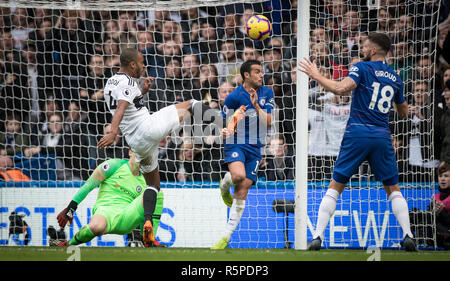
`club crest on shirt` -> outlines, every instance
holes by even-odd
[[[107,171],[108,170],[110,166],[109,163],[106,163],[102,165],[102,169],[105,171]]]
[[[228,108],[225,104],[223,107],[223,111],[227,116],[228,114],[229,109]]]
[[[259,101],[260,106],[264,106],[266,101],[266,99],[265,98],[261,98]]]

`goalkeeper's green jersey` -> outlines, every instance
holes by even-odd
[[[94,213],[98,207],[123,207],[128,205],[143,192],[146,186],[145,178],[140,172],[138,176],[133,175],[128,160],[118,159],[110,159],[100,164],[75,195],[72,200],[79,204],[95,187],[99,186],[99,189],[97,199],[93,209]]]

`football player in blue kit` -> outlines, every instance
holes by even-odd
[[[268,129],[271,125],[272,119],[272,112],[274,105],[274,96],[273,92],[270,88],[263,86],[263,75],[261,62],[254,60],[248,60],[243,63],[240,68],[240,73],[244,82],[227,96],[225,100],[222,114],[230,123],[222,131],[224,138],[224,159],[229,171],[225,175],[220,184],[221,193],[224,203],[230,207],[229,216],[226,227],[225,235],[211,249],[223,249],[227,247],[232,234],[239,223],[245,208],[245,202],[250,188],[257,180],[257,176],[259,165],[261,161],[261,152]],[[230,187],[235,185],[234,194],[231,196]]]
[[[352,98],[350,116],[346,127],[339,154],[334,168],[332,181],[319,206],[316,229],[309,247],[310,250],[320,250],[323,238],[323,233],[336,208],[336,203],[350,178],[357,170],[363,161],[368,160],[377,181],[381,181],[391,203],[392,210],[403,231],[403,240],[401,244],[406,251],[415,251],[416,247],[410,227],[407,202],[400,191],[398,183],[398,169],[395,155],[391,140],[391,132],[388,124],[389,118],[389,112],[393,104],[400,118],[405,119],[408,113],[408,107],[403,94],[403,83],[397,73],[390,69],[386,61],[386,56],[390,49],[391,43],[390,39],[387,35],[380,33],[371,33],[364,43],[362,51],[363,61],[357,63],[351,68],[347,77],[340,81],[330,80],[320,74],[315,63],[305,59],[298,64],[300,70],[319,83],[327,90],[339,95],[345,95],[352,94]]]

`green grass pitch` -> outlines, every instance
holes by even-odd
[[[205,248],[141,248],[119,247],[38,247],[34,246],[14,247],[0,246],[0,261],[65,261],[73,259],[77,259],[81,261],[365,261],[369,260],[392,261],[450,261],[450,251],[421,251],[410,253],[399,250],[358,250],[336,249],[323,249],[319,251],[306,251],[290,249],[236,249],[212,250]]]

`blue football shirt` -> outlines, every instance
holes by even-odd
[[[257,113],[250,99],[250,94],[246,91],[242,85],[239,86],[227,96],[224,102],[224,106],[222,111],[223,117],[227,119],[233,115],[233,113],[243,105],[246,107],[245,118],[238,123],[237,130],[234,135],[225,140],[225,146],[235,144],[243,144],[247,146],[259,148],[264,146],[264,141],[268,130],[267,125],[260,123]],[[273,91],[269,88],[264,86],[260,86],[257,91],[259,105],[266,113],[271,114],[274,107],[274,96]]]
[[[403,90],[403,83],[399,75],[389,67],[387,63],[383,61],[370,61],[368,62],[357,62],[350,70],[348,76],[354,80],[357,86],[352,93],[352,100],[349,120],[348,120],[344,137],[362,137],[391,138],[391,134],[389,126],[389,112],[392,106],[392,101],[399,105],[405,101]]]

